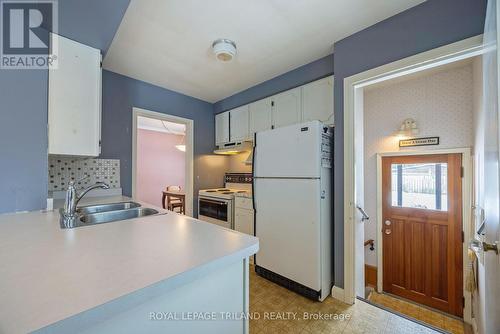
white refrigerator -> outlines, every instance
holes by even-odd
[[[332,269],[332,235],[333,231],[331,190],[332,186],[332,129],[317,120],[256,133],[255,137],[253,165],[253,198],[255,213],[255,234],[259,239],[260,249],[255,258],[256,272],[262,276],[312,299],[323,300],[330,294],[333,280]]]

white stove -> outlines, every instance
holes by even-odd
[[[198,204],[198,219],[219,225],[227,228],[234,229],[234,199],[237,194],[251,194],[253,175],[249,173],[226,173],[225,178],[225,187],[223,188],[207,189],[199,191]]]
[[[240,194],[244,194],[251,193],[251,190],[246,190],[230,188],[215,188],[217,189],[214,189],[200,190],[198,195],[203,196],[217,198],[227,199],[231,199],[235,197],[235,195]]]

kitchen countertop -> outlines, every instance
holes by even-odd
[[[156,208],[165,214],[71,229],[60,229],[58,211],[21,213],[0,215],[0,333],[23,333],[33,331],[130,294],[162,285],[163,290],[169,283],[174,287],[199,277],[206,268],[216,268],[239,261],[257,252],[259,246],[257,238],[188,217]],[[131,200],[125,196],[83,199],[81,205],[117,202]],[[141,202],[144,207],[155,207]],[[60,206],[61,202],[56,202],[54,207]]]

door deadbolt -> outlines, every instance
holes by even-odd
[[[387,220],[385,221],[385,225],[390,226],[391,225],[391,221]]]

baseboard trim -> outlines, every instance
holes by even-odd
[[[344,289],[342,288],[336,287],[338,286],[333,286],[331,290],[331,293],[332,297],[343,302],[345,302],[344,297],[345,296]]]
[[[474,334],[478,334],[479,333],[477,323],[476,318],[472,318],[471,324],[472,328]]]
[[[366,264],[365,265],[365,286],[370,286],[376,289],[377,287],[377,268],[378,267]]]

